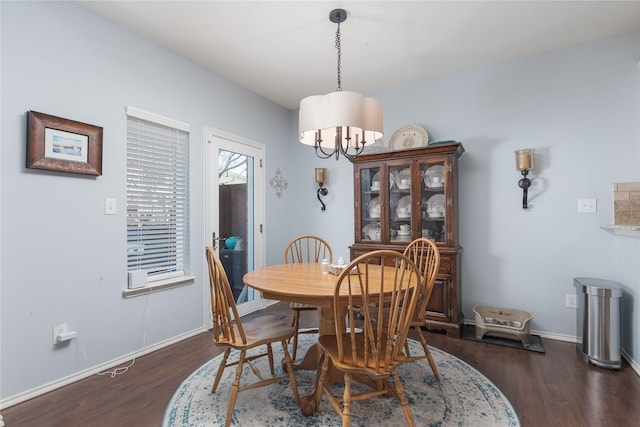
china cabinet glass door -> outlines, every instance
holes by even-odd
[[[412,236],[416,234],[416,230],[412,230],[412,218],[414,214],[412,207],[412,175],[410,163],[394,164],[389,166],[389,178],[390,182],[389,187],[390,196],[389,209],[389,242],[402,242],[404,245],[412,240]]]
[[[362,229],[361,240],[381,241],[381,234],[382,199],[381,188],[381,167],[373,167],[371,168],[364,168],[360,170],[361,196],[360,204],[361,208],[360,210]]]
[[[421,233],[422,237],[432,239],[437,242],[446,242],[447,238],[447,226],[446,222],[447,214],[446,184],[445,161],[430,163],[423,163],[420,165],[421,211]]]

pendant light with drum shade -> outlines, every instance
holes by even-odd
[[[341,49],[340,24],[346,20],[347,12],[343,9],[336,9],[331,11],[329,17],[331,22],[338,24],[335,41],[337,52],[337,68],[338,86],[336,91],[325,95],[316,95],[307,97],[301,100],[299,115],[299,139],[301,143],[314,146],[317,157],[325,159],[335,156],[336,160],[342,155],[348,158],[353,158],[362,153],[366,144],[370,145],[383,136],[382,109],[379,101],[351,91],[342,91],[341,82]]]

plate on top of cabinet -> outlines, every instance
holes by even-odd
[[[392,136],[389,143],[389,150],[402,150],[427,146],[428,145],[429,137],[427,131],[423,127],[415,125],[408,125],[410,126],[405,126],[397,130]]]

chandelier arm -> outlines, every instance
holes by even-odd
[[[352,154],[349,154],[349,153],[342,149],[341,150],[343,155],[348,159],[352,159],[356,157],[360,154],[361,154],[364,149],[364,145],[363,143],[361,148],[352,148],[356,151]]]
[[[322,159],[327,159],[335,155],[338,156],[337,152],[336,154],[336,149],[333,149],[329,152],[324,151],[324,149],[318,144],[314,146],[317,157],[321,158]]]
[[[316,131],[315,136],[314,146],[317,157],[321,158],[322,159],[327,159],[331,157],[335,154],[336,150],[334,149],[329,152],[325,152],[321,144],[323,140],[322,137],[322,132],[323,131],[320,130]]]

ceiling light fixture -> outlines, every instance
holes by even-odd
[[[366,97],[356,92],[342,91],[341,82],[341,48],[340,25],[347,17],[347,12],[343,9],[335,9],[330,12],[329,18],[331,22],[338,24],[335,40],[335,46],[337,50],[337,91],[328,94],[310,96],[301,100],[299,115],[299,138],[301,143],[314,146],[317,156],[326,159],[335,155],[336,160],[342,155],[348,158],[353,158],[362,153],[366,144],[371,144],[383,136],[382,110],[380,102],[375,99]]]

